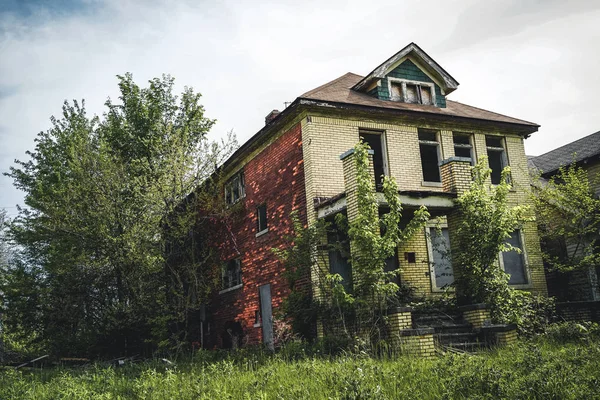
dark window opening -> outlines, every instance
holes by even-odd
[[[349,293],[352,289],[352,272],[349,260],[350,250],[349,239],[346,233],[340,229],[333,223],[327,234],[327,241],[329,250],[328,253],[330,273],[335,274],[339,274],[342,278],[342,284]]]
[[[509,282],[510,285],[520,285],[528,283],[524,260],[523,249],[520,232],[519,230],[515,230],[507,241],[512,246],[521,250],[521,254],[514,251],[503,252],[502,255],[505,272],[510,275]]]
[[[378,133],[371,133],[361,132],[360,135],[363,140],[374,152],[373,157],[373,161],[375,180],[376,190],[380,190],[382,188],[383,180],[383,176],[385,172],[384,158],[382,142],[382,134]]]
[[[258,207],[257,208],[257,232],[259,233],[264,231],[267,230],[268,226],[267,221],[267,211],[266,204],[264,204]]]
[[[222,288],[225,289],[233,287],[241,284],[242,280],[241,261],[238,259],[232,259],[226,263],[222,271]]]
[[[460,134],[454,133],[453,136],[454,148],[455,156],[458,157],[469,158],[471,161],[471,165],[474,165],[474,158],[473,149],[471,141],[471,136],[468,134]]]
[[[491,180],[492,184],[500,184],[503,169],[508,165],[508,161],[505,150],[503,138],[502,137],[486,136],[486,143],[488,158],[488,163],[491,170]]]
[[[430,130],[421,130],[420,128],[418,133],[423,177],[424,182],[441,182],[441,179],[439,167],[439,144],[437,140],[437,132]]]

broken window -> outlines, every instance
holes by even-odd
[[[417,104],[432,105],[434,104],[434,88],[433,84],[422,82],[411,82],[402,81],[398,82],[392,82],[390,85],[390,96],[391,100]]]
[[[521,250],[520,253],[514,251],[503,252],[501,258],[504,271],[510,276],[508,284],[513,285],[523,285],[528,283],[522,242],[521,237],[520,230],[515,230],[507,241],[512,246]]]
[[[232,259],[226,263],[223,267],[222,272],[222,288],[225,289],[231,288],[242,284],[241,263],[240,259]]]
[[[439,152],[439,143],[437,137],[437,132],[433,130],[423,129],[419,129],[418,134],[420,151],[423,177],[424,182],[441,182],[439,166],[440,157]]]
[[[234,204],[242,198],[245,197],[245,188],[244,175],[242,171],[240,171],[233,176],[226,182],[224,190],[225,190],[225,200],[227,204]]]
[[[486,136],[486,144],[489,166],[491,170],[491,184],[499,184],[501,180],[502,171],[508,164],[504,143],[504,139],[502,137],[494,136]]]
[[[365,131],[360,131],[360,138],[374,151],[373,158],[374,173],[375,177],[376,191],[381,191],[383,180],[383,176],[387,174],[387,170],[386,155],[384,151],[385,146],[383,142],[384,138],[383,132]]]
[[[471,161],[471,165],[474,165],[475,161],[472,142],[472,135],[464,133],[453,133],[454,151],[456,157],[469,158]]]
[[[264,204],[257,207],[257,232],[260,233],[264,232],[268,230],[267,217],[267,209],[266,204]]]

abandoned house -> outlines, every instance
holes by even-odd
[[[241,204],[243,215],[231,228],[231,237],[218,244],[223,262],[222,287],[212,296],[204,347],[232,347],[232,340],[252,344],[271,341],[273,336],[272,317],[289,291],[281,263],[271,249],[285,245],[284,237],[292,232],[290,213],[295,210],[303,223],[310,224],[321,218],[329,218],[348,209],[352,191],[351,169],[343,166],[352,162],[352,149],[361,137],[373,150],[374,180],[379,191],[382,174],[396,179],[405,213],[425,204],[435,220],[401,249],[387,267],[399,270],[399,280],[420,295],[436,296],[453,282],[451,263],[437,250],[440,244],[449,247],[453,226],[447,216],[454,208],[454,199],[470,182],[469,167],[486,155],[492,171],[491,184],[498,183],[503,167],[510,165],[513,189],[509,196],[512,203],[521,204],[527,201],[526,190],[529,185],[528,165],[523,140],[539,129],[537,124],[448,100],[447,96],[458,88],[458,82],[417,45],[412,42],[365,76],[347,73],[299,96],[281,112],[274,110],[266,117],[265,126],[238,149],[223,166],[225,201],[230,204]],[[498,263],[510,276],[510,284],[514,287],[545,294],[547,290],[536,225],[530,221],[512,235],[509,243],[523,250],[521,254],[511,252],[499,254]],[[338,254],[329,254],[329,268],[345,277],[351,276],[351,266]],[[441,223],[441,231],[429,228]]]
[[[528,157],[530,170],[541,173],[540,180],[547,180],[558,172],[561,167],[575,164],[587,172],[589,181],[597,197],[600,197],[600,144],[600,131],[540,155]],[[600,301],[600,290],[598,284],[598,280],[600,276],[600,265],[586,270],[578,270],[567,272],[546,271],[547,276],[549,295],[553,296],[560,301]],[[548,243],[547,245],[570,256],[574,253],[579,256],[585,249],[561,240],[559,243]]]

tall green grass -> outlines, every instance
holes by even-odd
[[[296,352],[286,352],[273,356],[252,352],[240,353],[225,357],[216,357],[214,353],[201,353],[193,359],[167,366],[159,361],[135,364],[119,368],[94,366],[89,368],[26,370],[0,369],[0,399],[295,399],[589,399],[600,398],[600,343],[596,341],[583,341],[561,344],[545,339],[519,343],[513,346],[472,355],[464,354],[449,354],[429,360],[406,357],[375,359],[365,355],[349,354],[332,357],[310,355],[303,357]]]

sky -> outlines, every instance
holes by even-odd
[[[138,84],[167,73],[175,77],[177,87],[190,86],[201,93],[207,116],[218,120],[210,135],[215,139],[233,130],[241,144],[264,125],[264,116],[304,93],[349,71],[364,75],[409,43],[414,41],[461,83],[449,99],[540,124],[542,128],[525,141],[527,155],[538,155],[600,130],[597,117],[600,104],[600,75],[596,70],[600,62],[600,1],[556,0],[353,1],[290,1],[43,0],[0,0],[0,172],[6,172],[16,159],[27,160],[26,151],[34,149],[35,135],[50,128],[50,115],[60,115],[64,100],[85,99],[88,113],[102,115],[106,99],[118,97],[116,76],[130,71]],[[16,215],[15,205],[23,203],[23,193],[13,188],[11,178],[0,176],[0,208]]]

